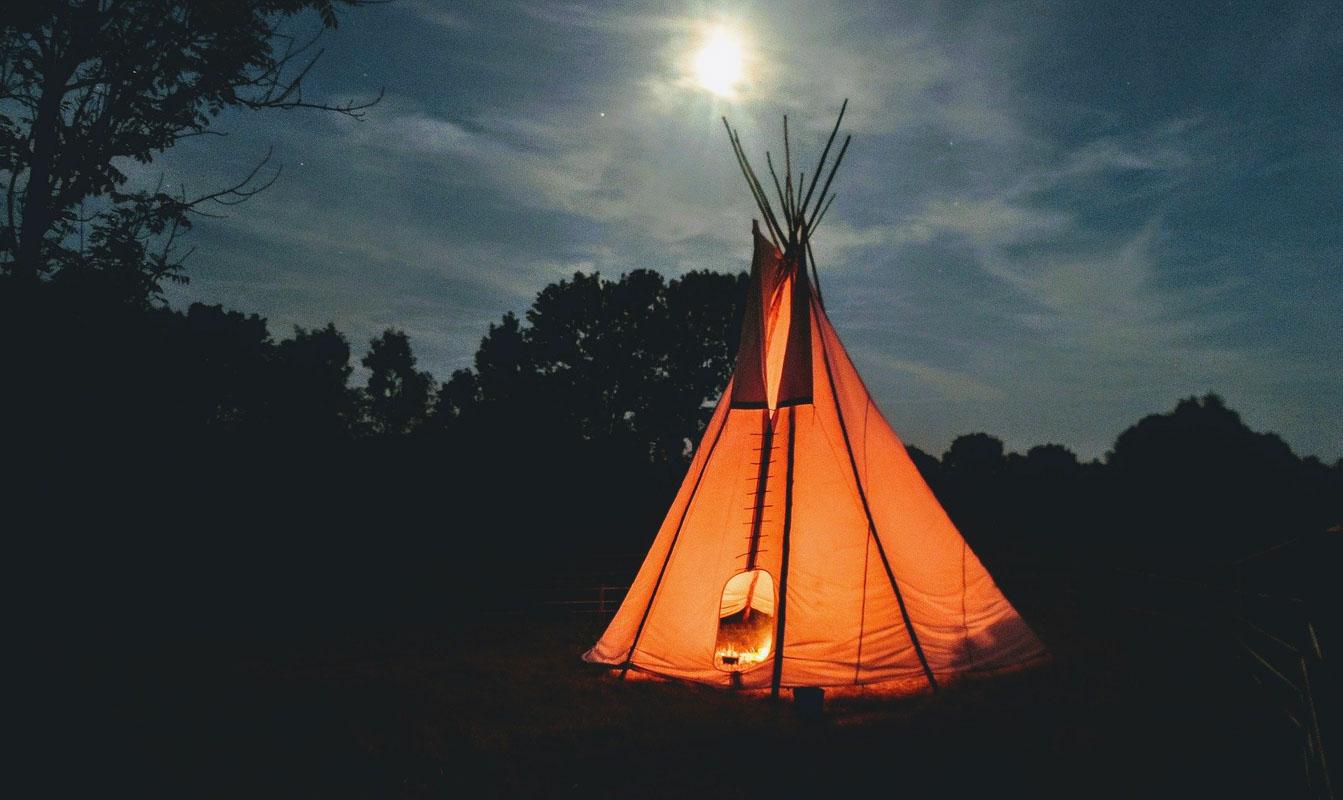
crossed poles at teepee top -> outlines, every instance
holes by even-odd
[[[742,146],[739,133],[731,126],[726,117],[722,118],[740,168],[762,215],[768,235],[776,247],[787,254],[795,254],[800,247],[809,248],[809,238],[823,219],[836,195],[828,191],[852,138],[848,133],[835,159],[830,165],[819,195],[815,191],[821,174],[826,171],[827,161],[847,107],[847,98],[843,103],[834,126],[809,184],[805,183],[805,172],[799,171],[796,186],[793,182],[790,141],[787,115],[783,118],[785,170],[785,179],[780,183],[770,152],[766,150],[766,160],[785,225],[781,224],[767,193],[750,164]]]

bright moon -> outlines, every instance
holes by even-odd
[[[710,33],[695,58],[694,64],[695,76],[700,86],[720,96],[726,97],[731,95],[735,86],[741,81],[743,73],[743,59],[741,41],[725,28],[717,28]]]

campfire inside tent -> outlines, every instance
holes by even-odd
[[[775,623],[775,591],[772,576],[763,570],[752,570],[734,575],[725,586],[720,604],[718,629],[715,650],[715,665],[720,669],[731,672],[746,671],[766,661],[771,653]]]

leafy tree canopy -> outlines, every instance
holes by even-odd
[[[370,342],[370,349],[361,362],[370,372],[366,390],[368,417],[374,432],[384,434],[407,434],[422,424],[428,414],[434,382],[429,372],[417,370],[409,339],[403,331],[389,329]]]
[[[526,324],[510,313],[489,329],[476,354],[474,370],[457,371],[439,395],[438,416],[444,422],[462,417],[519,414],[562,417],[581,438],[634,442],[652,461],[671,462],[682,460],[699,436],[710,410],[706,405],[721,393],[730,375],[741,318],[746,276],[700,271],[669,280],[650,270],[635,270],[615,280],[580,273],[543,289],[526,313]]]

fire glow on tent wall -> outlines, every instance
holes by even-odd
[[[765,154],[774,202],[745,155],[738,132],[725,122],[739,166],[760,212],[735,370],[704,433],[682,484],[624,601],[602,637],[583,657],[589,662],[723,687],[749,689],[878,685],[933,689],[949,678],[1021,666],[1044,657],[1044,649],[948,518],[864,386],[826,314],[810,242],[835,197],[829,188],[851,140],[847,136],[831,160],[843,115],[843,107],[813,172],[795,175],[785,117],[783,161]]]

